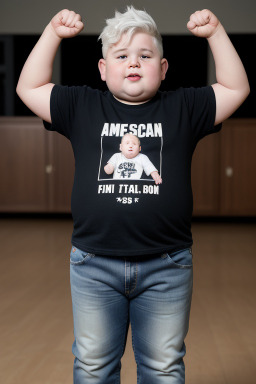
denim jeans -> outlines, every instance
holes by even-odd
[[[170,254],[166,253],[158,256],[130,257],[114,257],[98,256],[84,252],[73,246],[71,250],[70,267],[71,288],[75,339],[72,350],[75,357],[74,366],[74,384],[120,384],[121,358],[125,349],[128,327],[131,322],[133,348],[137,367],[137,384],[185,384],[185,369],[183,359],[185,352],[184,340],[188,330],[193,278],[191,248]]]

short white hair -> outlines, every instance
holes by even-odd
[[[140,10],[136,10],[133,6],[127,6],[126,12],[122,13],[115,11],[115,17],[106,20],[106,25],[98,39],[102,41],[102,53],[104,58],[106,58],[108,49],[119,41],[124,33],[128,34],[127,35],[128,42],[130,41],[133,35],[137,32],[143,32],[147,33],[153,37],[156,46],[159,51],[161,58],[163,57],[163,51],[162,38],[158,30],[155,22],[151,16],[145,11]]]

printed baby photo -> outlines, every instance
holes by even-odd
[[[162,182],[161,174],[162,138],[144,138],[142,142],[135,134],[128,133],[121,137],[115,138],[104,137],[102,141],[102,156],[100,168],[100,176],[99,180],[111,179],[126,180],[150,180],[156,184],[161,184]],[[115,150],[111,153],[107,142],[111,139],[115,144]],[[145,153],[144,146],[147,150]],[[104,146],[106,149],[104,152]]]

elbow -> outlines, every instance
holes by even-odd
[[[249,95],[250,93],[250,88],[249,83],[242,89],[241,89],[237,95],[237,106],[236,108],[240,107],[245,101]]]
[[[22,101],[25,94],[26,94],[27,88],[25,85],[24,81],[23,80],[21,75],[20,77],[17,84],[16,89],[16,93],[19,97]]]
[[[20,99],[24,102],[26,101],[24,100],[28,100],[28,91],[26,87],[24,87],[24,85],[19,81],[16,87],[16,93]]]
[[[16,87],[16,93],[20,98],[20,89],[19,82]]]
[[[250,92],[250,85],[248,80],[248,78],[244,87],[243,93],[244,97],[244,100],[249,96]]]
[[[18,98],[22,99],[22,96],[24,92],[23,93],[23,89],[20,83],[19,81],[16,87],[16,94],[20,97]]]
[[[104,168],[104,170],[106,174],[110,174],[107,164]]]
[[[238,94],[238,98],[240,99],[240,104],[241,104],[246,100],[250,93],[250,86],[248,82],[243,88],[243,89],[240,90]]]
[[[245,99],[249,96],[250,92],[251,92],[249,83],[249,81],[245,91]]]

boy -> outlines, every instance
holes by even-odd
[[[75,340],[73,345],[74,361],[74,383],[114,384],[120,381],[120,360],[124,351],[129,321],[132,328],[133,345],[138,371],[138,383],[143,384],[181,384],[185,382],[185,371],[183,359],[185,352],[184,341],[188,328],[192,289],[192,238],[190,228],[192,209],[192,196],[190,178],[191,157],[198,141],[205,136],[220,129],[217,125],[230,116],[246,98],[249,92],[248,80],[242,64],[223,27],[215,15],[208,10],[199,11],[191,15],[187,27],[194,35],[207,38],[215,60],[217,83],[200,89],[182,89],[172,92],[160,93],[158,88],[166,73],[168,64],[162,53],[161,37],[152,18],[145,12],[129,7],[124,14],[117,13],[113,19],[107,20],[107,25],[100,36],[103,44],[103,58],[98,62],[102,80],[106,81],[109,91],[104,93],[85,87],[62,87],[51,84],[52,64],[62,38],[76,36],[83,28],[80,16],[71,11],[63,10],[52,19],[26,62],[21,74],[17,89],[19,95],[32,111],[52,125],[46,124],[48,129],[56,130],[71,140],[76,162],[76,169],[72,199],[72,211],[74,222],[70,268]],[[151,181],[136,180],[138,188],[126,180],[123,185],[117,180],[113,180],[110,188],[97,178],[99,162],[102,156],[102,138],[106,139],[111,152],[115,151],[115,138],[136,130],[145,138],[146,151],[152,159],[162,149],[161,175],[165,183],[153,187]],[[104,187],[112,193],[99,193]]]
[[[147,156],[139,153],[141,150],[140,140],[134,135],[129,133],[124,135],[121,141],[120,148],[121,153],[115,153],[110,159],[104,169],[107,174],[111,174],[114,172],[113,179],[140,179],[144,170],[148,177],[150,174],[154,180],[156,184],[160,184],[162,180],[157,170]]]

